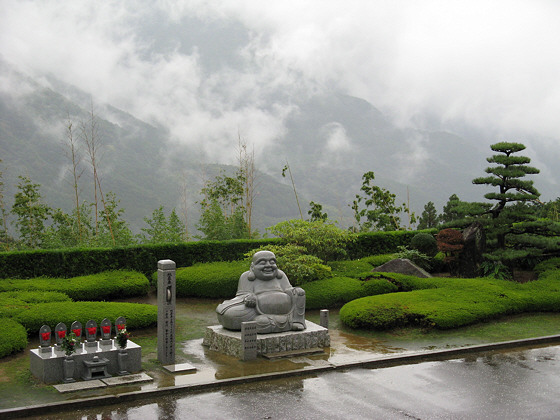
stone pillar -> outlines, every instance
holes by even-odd
[[[165,365],[175,363],[175,317],[176,295],[176,265],[174,261],[170,260],[160,260],[158,263],[158,276],[157,295],[158,307],[157,330],[157,346],[158,360]]]
[[[328,329],[329,325],[329,310],[323,309],[325,310],[320,310],[320,326],[321,326]]]
[[[249,322],[241,322],[241,360],[245,361],[252,360],[257,358],[257,323],[253,321]]]

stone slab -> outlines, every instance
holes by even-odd
[[[330,338],[328,329],[309,321],[306,321],[307,330],[265,334],[258,334],[257,339],[257,354],[260,356],[267,354],[328,347],[330,346]],[[242,343],[240,331],[232,331],[225,329],[220,325],[207,327],[203,341],[203,345],[206,346],[211,350],[216,351],[233,356],[238,358],[242,358]]]
[[[54,388],[58,390],[61,393],[63,393],[79,391],[106,387],[107,385],[100,380],[91,380],[89,381],[84,381],[69,383],[64,384],[54,385]]]
[[[141,372],[143,373],[121,376],[101,379],[102,382],[109,386],[114,386],[121,385],[138,383],[145,382],[149,382],[153,381],[153,378],[145,373]]]
[[[63,363],[65,356],[63,352],[55,351],[45,354],[41,353],[38,349],[32,349],[29,354],[30,362],[30,369],[32,374],[41,381],[48,384],[62,383],[64,378],[63,367]],[[108,359],[107,370],[109,374],[114,375],[118,374],[119,369],[118,364],[118,356],[119,350],[114,344],[110,346],[103,346],[91,347],[80,346],[72,356],[75,368],[73,378],[79,381],[86,372],[86,367],[83,361],[92,361],[95,356]],[[126,349],[127,356],[126,367],[128,372],[135,373],[142,371],[141,362],[141,347],[129,339]]]
[[[188,363],[184,363],[180,364],[176,364],[163,366],[166,370],[172,373],[179,373],[192,372],[196,371],[196,367]]]

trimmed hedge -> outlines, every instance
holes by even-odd
[[[56,291],[64,293],[74,300],[105,300],[141,296],[146,295],[149,291],[149,283],[147,278],[142,274],[137,272],[122,270],[112,271],[86,276],[70,278],[71,279],[53,278],[15,279],[0,279],[0,292],[9,291]]]
[[[8,318],[0,318],[0,325],[2,325],[2,333],[3,337],[0,341],[0,358],[4,357],[16,352],[23,350],[27,345],[27,332],[23,325],[12,319]]]
[[[80,321],[84,327],[88,320],[95,320],[99,325],[104,318],[107,318],[113,322],[120,316],[125,316],[127,323],[127,329],[131,330],[157,326],[157,306],[146,304],[115,302],[52,302],[50,303],[40,303],[33,306],[26,310],[19,312],[14,319],[21,323],[27,330],[31,334],[38,334],[42,325],[49,325],[53,330],[59,322],[63,322],[69,328],[73,321]]]
[[[217,298],[225,298],[229,299],[234,297],[237,291],[238,283],[241,274],[249,269],[250,263],[247,261],[235,261],[233,262],[220,262],[199,264],[189,267],[181,268],[176,271],[176,291],[177,297],[194,297]]]
[[[0,278],[31,278],[44,276],[66,278],[97,273],[112,270],[126,269],[138,271],[148,276],[157,269],[157,261],[165,259],[171,259],[180,267],[190,266],[198,262],[227,261],[242,259],[245,253],[262,245],[279,242],[279,239],[252,240],[210,241],[189,242],[178,244],[147,245],[116,248],[106,248],[22,251],[6,252],[0,253]]]
[[[0,317],[11,317],[37,303],[71,301],[70,297],[63,293],[58,292],[38,291],[15,291],[13,292],[8,292],[0,293]]]
[[[0,253],[0,278],[32,278],[44,276],[49,277],[66,278],[92,274],[113,270],[125,269],[138,271],[149,277],[156,269],[158,260],[172,259],[178,267],[188,267],[198,262],[233,261],[242,259],[244,254],[254,249],[271,244],[282,244],[283,240],[276,238],[254,240],[207,241],[189,242],[178,244],[145,245],[116,248],[69,249],[57,250],[15,251]],[[385,254],[396,252],[399,246],[407,246],[418,231],[397,231],[395,232],[373,232],[358,234],[357,240],[347,245],[347,258],[356,259],[371,255]],[[433,229],[420,232],[436,233]]]
[[[306,308],[311,309],[322,309],[339,307],[348,302],[361,297],[387,293],[397,292],[397,287],[386,279],[382,278],[374,278],[364,281],[348,277],[335,277],[305,284],[301,287],[306,291]]]
[[[424,327],[434,327],[443,329],[456,328],[508,314],[543,311],[560,311],[560,270],[546,272],[536,281],[522,284],[489,278],[465,279],[421,279],[414,281],[408,277],[406,287],[420,287],[424,290],[418,290],[361,298],[348,303],[340,309],[340,318],[343,323],[353,328],[374,329],[379,330],[409,325]]]

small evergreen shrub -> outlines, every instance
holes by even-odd
[[[431,270],[431,259],[428,255],[424,254],[419,251],[415,249],[408,249],[404,247],[399,247],[399,252],[393,255],[395,258],[404,259],[408,259],[416,265],[425,270]]]
[[[438,251],[437,242],[433,235],[425,232],[420,232],[415,235],[411,240],[410,244],[410,248],[415,250],[430,257],[434,257]]]
[[[7,291],[57,291],[65,294],[74,300],[101,300],[120,299],[130,297],[143,296],[147,294],[149,290],[149,283],[146,277],[142,274],[134,271],[119,270],[117,271],[110,271],[87,276],[76,277],[68,279],[58,278],[8,279],[4,279],[0,280],[0,292]]]
[[[2,327],[2,333],[3,337],[0,341],[0,358],[4,357],[22,350],[27,346],[27,333],[25,327],[13,319],[7,318],[0,318],[0,324]]]
[[[64,322],[69,328],[73,321],[80,321],[84,327],[88,320],[95,320],[99,326],[103,318],[107,318],[114,322],[118,317],[122,316],[126,317],[128,331],[138,329],[151,327],[157,325],[157,306],[153,305],[132,303],[116,302],[53,302],[51,303],[40,303],[18,313],[14,319],[23,325],[27,330],[29,334],[33,334],[38,333],[42,325],[49,325],[53,331],[59,322]]]

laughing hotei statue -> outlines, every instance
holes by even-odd
[[[305,329],[305,291],[298,287],[292,287],[285,273],[277,268],[275,254],[269,251],[260,251],[254,254],[249,271],[245,272],[240,276],[237,293],[233,299],[225,301],[217,307],[218,320],[223,327],[230,330],[241,330],[241,322],[256,321],[258,334],[291,331],[300,331]]]

